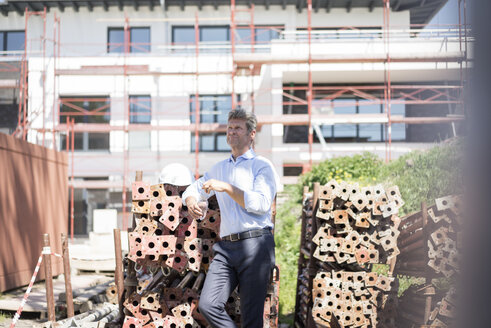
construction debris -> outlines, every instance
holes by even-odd
[[[399,301],[399,306],[397,322],[397,327],[404,328],[410,328],[415,326],[446,327],[450,327],[455,314],[456,296],[456,292],[454,288],[450,288],[447,292],[439,291],[433,286],[428,286],[412,285],[404,292]],[[429,296],[433,296],[429,299],[428,308],[429,312],[425,314],[425,303]],[[427,291],[430,289],[434,292],[429,295]]]
[[[433,279],[444,279],[445,284],[449,284],[459,273],[462,225],[462,200],[460,196],[448,196],[435,199],[435,205],[428,207],[423,202],[422,210],[402,218],[399,242],[401,253],[395,268],[395,273],[416,277],[426,278],[426,285],[419,288],[411,287],[402,296],[397,319],[398,326],[405,327],[411,327],[415,325],[429,325],[433,327],[448,327],[452,325],[455,303],[455,292],[451,287],[445,295],[437,291],[433,284]]]
[[[132,284],[136,287],[134,292],[126,296],[124,301],[125,315],[123,327],[133,328],[144,327],[196,327],[207,326],[205,319],[199,312],[198,304],[202,286],[210,263],[213,257],[213,245],[219,240],[220,210],[215,197],[209,198],[206,216],[201,220],[193,220],[188,214],[186,206],[182,205],[181,196],[186,187],[164,184],[152,185],[142,182],[133,182],[132,209],[136,219],[136,227],[129,234],[129,249],[128,260],[135,263],[136,279]],[[265,327],[277,327],[278,283],[273,283],[265,304]],[[240,298],[236,289],[230,297],[226,306],[227,313],[240,326]]]
[[[308,326],[310,303],[312,316],[316,324],[321,326],[362,327],[382,327],[392,325],[396,313],[398,281],[392,277],[392,272],[399,250],[397,246],[400,220],[397,214],[404,203],[396,185],[386,190],[380,185],[361,188],[356,184],[331,180],[324,186],[315,185],[313,195],[305,193],[302,220],[301,255],[299,261],[299,283],[297,287],[297,300],[295,320],[303,326]],[[388,277],[371,271],[372,265],[379,263],[390,264]]]

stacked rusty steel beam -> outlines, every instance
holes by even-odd
[[[399,310],[397,322],[397,327],[403,328],[422,327],[448,327],[452,325],[453,319],[455,314],[456,292],[454,288],[450,288],[447,292],[439,291],[433,287],[429,288],[425,285],[412,285],[404,292],[399,301]],[[429,300],[428,305],[428,314],[425,313],[425,307],[427,299]],[[427,315],[426,323],[422,322]]]
[[[213,245],[219,240],[220,210],[215,197],[210,198],[206,215],[200,220],[194,220],[188,214],[186,206],[182,205],[181,196],[186,187],[163,184],[151,185],[137,180],[132,187],[132,209],[136,224],[129,234],[129,252],[126,265],[127,277],[125,281],[126,293],[124,302],[125,314],[123,328],[198,327],[209,326],[198,310],[199,298],[209,265],[213,257]],[[277,327],[278,279],[272,285],[265,304],[265,327]],[[240,327],[240,299],[236,288],[226,304],[226,311],[236,323]],[[132,266],[135,272],[132,276]]]
[[[410,290],[402,296],[409,301],[402,302],[399,311],[398,321],[402,327],[414,325],[418,326],[430,325],[440,327],[449,327],[453,315],[450,310],[454,305],[454,292],[450,291],[445,297],[438,294],[433,284],[434,280],[444,278],[448,285],[459,273],[459,263],[461,243],[462,209],[461,197],[452,195],[435,199],[435,205],[428,207],[422,202],[422,210],[402,218],[401,225],[401,233],[399,239],[399,246],[401,253],[394,271],[399,274],[415,277],[425,278],[425,283],[419,294]]]
[[[401,234],[399,238],[399,247],[401,251],[396,268],[397,272],[411,276],[424,277],[436,277],[443,276],[450,278],[459,272],[459,252],[461,240],[461,223],[462,218],[460,197],[456,196],[448,196],[436,199],[435,204],[428,208],[423,204],[422,211],[404,217],[401,224]]]
[[[312,327],[316,326],[337,327],[379,327],[392,326],[396,311],[398,282],[391,275],[399,251],[397,245],[398,229],[400,221],[397,212],[404,203],[396,185],[386,190],[381,185],[361,188],[356,184],[331,180],[324,186],[315,185],[311,205],[308,197],[304,197],[304,205],[302,219],[301,256],[308,257],[309,261],[299,259],[299,272],[295,321],[296,327]],[[372,265],[379,263],[389,264],[389,277],[371,271]],[[307,233],[309,225],[313,228],[309,237]],[[316,214],[311,216],[305,214]]]
[[[308,187],[304,187],[302,204],[301,225],[301,229],[300,252],[298,262],[298,277],[296,290],[295,313],[295,323],[302,322],[307,322],[307,317],[310,300],[311,291],[309,279],[309,260],[313,252],[311,240],[312,240],[313,206],[314,201],[312,192],[309,193]]]

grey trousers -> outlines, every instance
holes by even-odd
[[[217,242],[213,247],[215,254],[206,277],[199,302],[199,309],[210,325],[215,328],[225,327],[230,328],[237,327],[225,310],[225,304],[233,291],[239,284],[239,290],[241,310],[241,328],[263,328],[264,304],[270,279],[275,262],[273,234],[269,233],[259,237],[246,239],[234,242],[228,241]]]

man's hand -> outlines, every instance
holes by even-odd
[[[222,181],[221,181],[214,179],[210,179],[203,184],[202,188],[206,193],[210,193],[210,191],[225,192],[229,193],[232,189],[231,185]]]
[[[228,183],[214,179],[210,179],[203,184],[202,188],[207,194],[211,191],[221,192],[225,192],[236,202],[241,206],[245,208],[244,199],[244,192],[240,189]]]
[[[188,212],[193,219],[198,219],[202,217],[203,215],[203,213],[201,209],[198,205],[198,203],[196,199],[194,197],[190,196],[186,199],[187,209],[188,207]]]

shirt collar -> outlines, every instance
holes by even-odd
[[[237,162],[242,159],[242,160],[246,160],[251,159],[257,156],[256,155],[256,154],[252,148],[250,148],[247,152],[237,158],[236,162]],[[233,157],[234,156],[230,155],[229,160],[230,162],[234,162]]]

